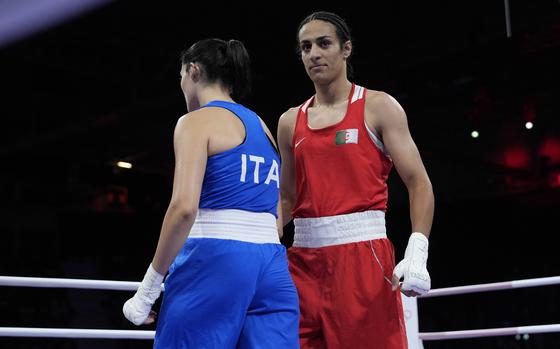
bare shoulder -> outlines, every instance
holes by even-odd
[[[176,124],[175,131],[175,133],[178,133],[182,131],[186,128],[188,128],[189,122],[189,113],[182,115],[178,120]]]
[[[393,109],[403,111],[402,107],[396,99],[389,94],[383,91],[371,90],[367,90],[366,106],[373,111],[389,111]]]
[[[196,132],[204,133],[205,128],[211,130],[212,124],[216,118],[211,116],[215,115],[216,111],[214,111],[209,108],[201,108],[183,115],[178,119],[175,130],[175,133],[182,133],[195,131]]]
[[[280,117],[279,122],[279,126],[281,125],[285,127],[289,126],[293,126],[295,123],[299,108],[300,107],[293,107],[284,112]]]
[[[299,108],[300,107],[292,107],[282,114],[278,122],[277,134],[277,138],[281,149],[287,149],[291,145],[295,127],[296,120]]]
[[[275,147],[277,147],[275,139],[270,130],[264,121],[260,116],[258,116],[260,123],[264,131],[268,137]]]
[[[376,120],[376,124],[381,124],[406,121],[406,115],[403,108],[397,100],[389,94],[383,91],[371,90],[367,90],[366,106],[367,114],[368,115]]]
[[[291,142],[294,132],[299,107],[292,107],[282,114],[278,122],[277,135],[278,133],[278,140],[281,145],[287,145],[291,144]]]
[[[221,124],[221,118],[226,118],[231,117],[231,113],[227,110],[223,108],[215,107],[204,107],[188,113],[184,115],[179,119],[178,124],[183,124],[193,126],[202,126],[206,125],[210,126],[214,123]]]

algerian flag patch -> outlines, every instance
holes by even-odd
[[[336,132],[335,141],[335,145],[350,144],[352,143],[357,144],[358,142],[358,129],[348,129],[344,130],[340,130]]]

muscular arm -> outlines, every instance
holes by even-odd
[[[283,226],[284,226],[283,222],[282,201],[282,197],[283,196],[279,195],[279,199],[277,207],[277,214],[278,216],[277,221],[277,225],[278,233],[280,240],[283,236]],[[262,119],[260,121],[263,128],[267,136],[278,152],[278,147],[276,143],[272,134]]]
[[[431,229],[434,211],[434,198],[431,183],[424,166],[421,157],[408,129],[406,114],[398,102],[392,97],[385,93],[377,93],[368,100],[367,105],[366,121],[371,129],[375,129],[380,135],[384,144],[392,159],[399,175],[407,188],[409,194],[410,216],[413,232],[420,232],[428,237]]]
[[[183,245],[194,222],[197,213],[201,189],[206,166],[209,142],[210,127],[204,121],[204,115],[199,115],[209,112],[205,111],[197,111],[187,117],[183,117],[179,120],[175,129],[174,140],[175,155],[176,161],[172,197],[163,222],[156,251],[152,261],[135,295],[123,304],[123,313],[127,319],[136,325],[150,324],[155,321],[155,313],[151,308],[161,293],[161,283],[171,264]]]
[[[281,200],[282,222],[282,226],[284,226],[292,220],[291,212],[295,204],[295,176],[294,157],[292,147],[293,130],[294,130],[297,113],[297,108],[292,108],[280,117],[278,125],[277,136],[282,161],[281,170],[280,188]]]
[[[175,168],[172,197],[163,221],[159,239],[152,265],[158,273],[165,275],[174,259],[182,247],[194,222],[197,213],[200,197],[201,189],[206,167],[208,150],[208,136],[202,115],[194,115],[186,117],[182,117],[177,124],[174,135],[175,163]]]
[[[282,197],[280,193],[279,195],[279,201],[277,207],[277,216],[278,214],[277,223],[278,235],[281,240],[283,236],[283,228],[285,224],[284,224],[282,208]]]

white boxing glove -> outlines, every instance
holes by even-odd
[[[135,325],[141,325],[149,316],[151,309],[161,292],[161,286],[164,276],[159,273],[150,265],[135,295],[124,303],[123,308],[123,313],[125,317]]]
[[[406,293],[406,291],[413,291],[421,295],[427,293],[431,287],[431,280],[427,270],[428,248],[429,243],[427,238],[423,233],[415,232],[410,236],[403,260],[397,264],[393,272],[393,278],[399,280],[403,277],[403,280],[400,284],[401,290]]]

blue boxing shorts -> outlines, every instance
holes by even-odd
[[[299,322],[299,309],[297,292],[288,270],[288,263],[284,246],[278,243],[256,243],[226,239],[189,237],[171,267],[165,283],[165,290],[157,325],[154,348],[223,349],[234,348],[249,349],[263,348],[288,349],[299,348],[298,328]]]

